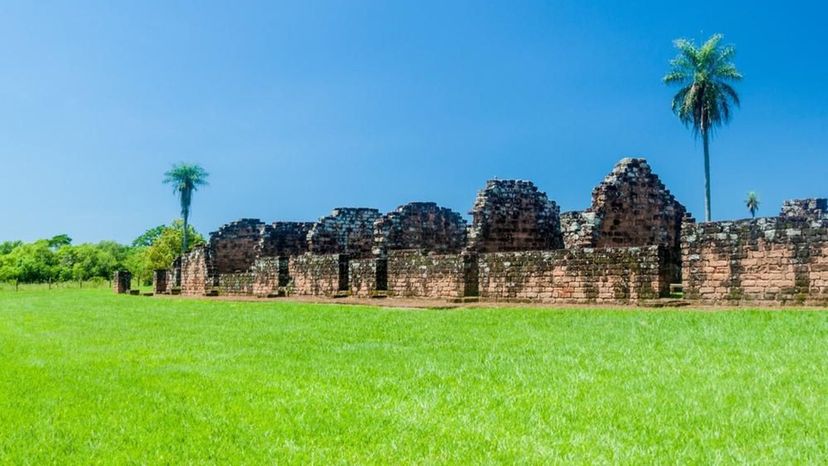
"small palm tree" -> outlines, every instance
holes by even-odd
[[[756,213],[758,210],[760,203],[759,197],[756,192],[750,191],[747,195],[745,202],[746,206],[751,214],[752,218],[755,218]]]
[[[175,165],[168,171],[164,175],[163,183],[172,185],[174,193],[180,195],[180,203],[183,227],[182,254],[187,252],[188,248],[188,221],[193,192],[200,186],[206,185],[208,174],[203,168],[196,164],[189,164],[182,163]]]
[[[670,62],[671,70],[663,79],[666,84],[682,86],[672,99],[672,110],[686,126],[692,127],[695,136],[701,136],[703,142],[705,178],[705,221],[711,221],[709,138],[713,129],[728,122],[732,113],[731,105],[740,106],[739,97],[731,83],[741,80],[742,76],[731,61],[735,54],[735,46],[721,46],[722,34],[714,34],[701,47],[697,47],[694,42],[684,39],[678,39],[673,43],[680,53]]]

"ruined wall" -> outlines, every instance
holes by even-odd
[[[374,223],[380,216],[378,209],[360,208],[337,208],[332,211],[331,215],[322,218],[314,224],[307,236],[308,242],[308,251],[313,254],[347,254],[353,258],[368,257],[372,256],[372,251],[374,236]]]
[[[282,256],[277,257],[264,257],[257,259],[251,271],[254,277],[252,293],[257,296],[264,297],[278,295],[281,288],[288,286],[290,278],[289,273],[289,258]]]
[[[797,199],[785,201],[781,209],[780,216],[788,218],[798,218],[816,220],[828,218],[828,199],[820,198],[811,198],[809,199]]]
[[[479,255],[479,291],[481,297],[496,300],[524,300],[553,303],[627,303],[656,298],[665,291],[669,283],[663,276],[664,249],[656,246],[643,247],[490,253]]]
[[[194,249],[181,257],[181,295],[202,296],[212,289],[215,284],[215,275],[210,248],[202,246]]]
[[[353,296],[362,297],[370,297],[377,289],[377,259],[371,258],[364,259],[349,260],[349,290]]]
[[[250,296],[254,294],[254,283],[256,280],[256,275],[251,272],[235,272],[233,273],[222,273],[217,275],[217,280],[218,284],[213,288],[222,296]]]
[[[266,225],[257,219],[242,219],[222,226],[217,232],[211,233],[209,245],[213,255],[215,271],[221,274],[247,271],[261,254],[262,238]]]
[[[163,294],[168,293],[168,279],[169,275],[168,270],[161,269],[153,271],[152,285],[153,285],[153,294]]]
[[[172,263],[168,271],[167,278],[167,284],[166,293],[172,293],[176,290],[180,290],[182,278],[182,269],[181,271],[182,263],[182,257],[178,256]]]
[[[466,243],[466,234],[467,224],[460,214],[447,208],[440,207],[434,202],[414,202],[399,207],[394,211],[379,218],[374,224],[374,255],[383,255],[392,250],[416,249],[425,252],[435,252],[440,254],[461,252]]]
[[[489,180],[485,188],[478,193],[471,213],[473,220],[468,237],[468,249],[477,252],[498,252],[502,251],[558,249],[563,247],[560,225],[559,208],[555,202],[549,200],[544,192],[539,191],[532,182],[519,180]]]
[[[389,296],[451,298],[476,295],[493,300],[529,300],[556,303],[630,303],[666,294],[670,283],[682,279],[686,297],[712,303],[828,303],[828,201],[822,198],[786,201],[778,218],[697,224],[642,159],[623,159],[593,191],[591,207],[585,211],[560,214],[557,205],[528,181],[490,180],[476,198],[469,228],[459,214],[431,203],[410,203],[382,217],[377,209],[340,208],[315,223],[279,222],[268,225],[251,218],[227,224],[212,235],[209,246],[194,249],[166,274],[166,286],[158,275],[155,292],[174,292],[179,282],[182,294],[275,295],[290,287],[295,294],[326,296],[341,295],[344,290],[362,297],[387,289]]]
[[[260,257],[290,256],[304,254],[308,249],[307,236],[313,225],[313,222],[275,222],[271,224],[264,226],[260,239],[259,252]]]
[[[392,295],[402,297],[447,298],[463,297],[466,293],[466,265],[462,254],[447,254],[443,255],[425,254],[415,250],[401,250],[388,252],[388,292]],[[471,277],[476,281],[477,276]]]
[[[828,304],[828,219],[812,220],[800,216],[765,218],[727,222],[696,223],[689,221],[684,223],[682,239],[683,286],[686,297],[708,303],[809,303]]]
[[[617,247],[661,245],[678,250],[680,243],[681,224],[687,210],[674,197],[653,172],[645,160],[638,158],[625,158],[618,163],[611,172],[593,191],[593,201],[589,212],[594,213],[597,221],[596,247]]]
[[[586,212],[573,211],[560,214],[561,229],[565,249],[594,247],[597,241],[598,229],[599,223],[594,212],[585,211]]]
[[[288,273],[288,257],[263,257],[256,260],[251,268],[245,272],[216,273],[213,279],[214,286],[206,287],[210,290],[216,291],[220,296],[256,296],[263,297],[279,295],[280,289],[288,285],[289,278]]]
[[[299,295],[332,296],[338,292],[339,286],[339,273],[340,255],[334,254],[317,255],[308,253],[300,256],[291,257],[289,264],[290,273],[293,280],[294,293]]]
[[[225,225],[210,236],[209,254],[212,259],[212,269],[214,286],[209,286],[221,295],[234,296],[250,295],[265,296],[277,294],[280,287],[284,287],[288,282],[287,256],[304,254],[307,250],[307,235],[313,224],[304,222],[277,222],[267,225],[256,219],[243,219]]]
[[[129,292],[131,285],[131,279],[132,277],[130,271],[115,271],[113,277],[113,291],[118,294],[123,294]]]

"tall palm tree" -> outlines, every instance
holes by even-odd
[[[752,218],[755,218],[756,213],[758,210],[760,203],[759,197],[756,192],[750,191],[747,195],[745,202],[746,206],[751,214]]]
[[[203,168],[196,164],[189,164],[181,163],[175,165],[168,171],[164,175],[163,183],[172,185],[174,192],[180,196],[180,203],[183,227],[182,254],[187,252],[188,248],[188,221],[193,192],[199,187],[207,184],[208,173]]]
[[[682,86],[672,99],[672,110],[685,125],[692,128],[695,136],[703,139],[705,180],[705,221],[711,221],[709,140],[713,129],[729,121],[732,111],[731,105],[739,106],[740,102],[738,95],[731,83],[741,80],[742,76],[731,61],[736,51],[733,45],[721,46],[722,34],[714,34],[701,47],[697,47],[694,42],[686,39],[679,39],[673,42],[679,53],[670,63],[671,67],[670,72],[662,78],[666,84]]]

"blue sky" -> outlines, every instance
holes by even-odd
[[[33,239],[66,232],[77,241],[130,240],[150,226],[168,222],[179,214],[177,202],[160,178],[174,161],[200,162],[211,174],[210,185],[195,195],[191,221],[204,233],[243,216],[267,220],[314,220],[338,206],[368,206],[386,211],[409,201],[434,201],[466,214],[487,178],[530,178],[565,210],[586,209],[592,189],[623,156],[645,156],[671,191],[699,218],[703,212],[702,147],[669,111],[672,90],[661,84],[676,36],[701,39],[719,31],[740,50],[736,62],[746,78],[739,86],[743,104],[733,120],[712,142],[713,213],[716,220],[747,216],[742,200],[749,189],[758,191],[763,201],[759,214],[774,215],[785,198],[828,196],[828,64],[823,31],[828,8],[818,2],[764,8],[753,2],[718,2],[711,8],[673,2],[452,2],[448,1],[388,2],[177,2],[168,0],[124,2],[1,2],[0,13],[0,193],[4,208],[0,239]]]

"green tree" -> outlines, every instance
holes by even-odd
[[[102,241],[96,244],[83,244],[73,247],[73,261],[71,265],[71,277],[79,282],[95,278],[109,279],[115,271],[123,267],[127,254],[128,249],[127,247],[111,241]]]
[[[37,240],[31,243],[11,242],[0,243],[0,281],[11,281],[29,283],[75,280],[82,281],[96,278],[109,279],[114,271],[123,267],[129,255],[131,248],[112,241],[102,241],[96,244],[87,244],[71,245],[66,235],[59,235],[50,239]]]
[[[54,236],[48,240],[50,248],[57,249],[63,246],[71,245],[72,239],[68,235],[64,234]]]
[[[20,277],[20,270],[15,263],[9,260],[3,260],[3,258],[0,258],[0,282],[14,282],[16,290],[19,283]]]
[[[0,244],[0,255],[5,255],[10,253],[16,248],[23,245],[23,241],[5,241]]]
[[[181,252],[184,241],[184,236],[183,231],[187,232],[186,237],[190,239],[190,246],[193,247],[201,245],[205,243],[204,238],[190,225],[184,226],[182,220],[177,220],[167,227],[153,244],[146,249],[146,264],[149,271],[169,268],[172,263]]]
[[[196,164],[189,164],[181,163],[173,166],[170,170],[165,173],[163,183],[172,185],[174,193],[179,194],[180,205],[183,222],[183,238],[181,246],[181,253],[187,253],[189,244],[188,237],[188,226],[190,210],[193,192],[199,187],[207,184],[208,173],[203,168]]]
[[[751,214],[752,218],[755,218],[756,213],[758,210],[760,203],[759,197],[756,192],[750,191],[747,195],[745,202],[746,206]]]
[[[26,283],[46,282],[52,280],[57,272],[57,263],[55,253],[51,248],[48,240],[38,240],[32,243],[27,243],[17,247],[5,256],[5,263],[9,265],[11,269],[17,270],[17,275],[16,280]]]
[[[160,225],[149,229],[142,234],[134,240],[133,239],[132,246],[135,247],[140,247],[142,246],[147,247],[152,245],[160,236],[167,227],[166,225]]]
[[[153,270],[150,265],[147,259],[147,252],[149,247],[145,246],[136,246],[130,248],[124,263],[124,267],[131,272],[133,279],[134,280],[143,285],[148,284],[151,280]]]
[[[679,39],[673,42],[680,53],[670,61],[671,69],[663,79],[666,84],[682,86],[672,99],[672,110],[685,125],[692,128],[695,136],[702,138],[704,154],[705,186],[705,221],[711,221],[710,168],[709,141],[713,129],[728,122],[732,113],[731,105],[739,106],[740,102],[738,95],[731,83],[741,80],[742,76],[732,62],[736,51],[733,45],[721,46],[722,34],[714,34],[701,47],[697,47],[694,42],[686,39]]]

